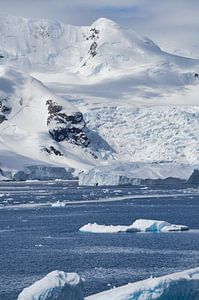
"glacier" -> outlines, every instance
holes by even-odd
[[[123,26],[105,18],[100,18],[88,26],[74,26],[46,20],[31,20],[0,13],[1,34],[0,39],[0,133],[0,163],[5,175],[11,172],[11,176],[29,166],[36,165],[53,167],[75,168],[77,176],[80,172],[80,183],[89,185],[140,184],[146,179],[159,179],[169,183],[178,183],[178,179],[186,181],[198,165],[199,157],[199,139],[197,134],[198,122],[198,96],[199,80],[193,76],[199,67],[199,60],[168,53],[151,40],[138,34],[130,27]],[[138,171],[129,172],[131,164],[143,164]],[[107,175],[94,174],[93,169]],[[92,172],[97,179],[90,180]],[[119,162],[121,167],[114,167]],[[145,179],[141,174],[146,174]]]
[[[79,186],[114,186],[139,185],[148,184],[146,185],[167,184],[171,184],[175,185],[187,182],[192,174],[194,169],[194,165],[173,163],[161,162],[163,163],[145,163],[140,162],[136,163],[123,161],[121,163],[113,162],[109,164],[96,167],[90,169],[79,174]]]

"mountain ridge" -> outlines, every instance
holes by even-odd
[[[80,170],[88,170],[94,167],[107,166],[116,165],[131,165],[135,162],[153,164],[157,163],[196,165],[199,160],[199,139],[196,133],[198,128],[198,104],[197,97],[199,80],[193,75],[199,68],[199,60],[177,56],[165,52],[151,40],[136,33],[130,28],[125,28],[111,20],[101,18],[97,20],[90,26],[79,27],[45,20],[38,20],[34,21],[22,18],[0,15],[0,25],[3,24],[0,36],[0,94],[1,98],[0,125],[0,157],[5,162],[2,167],[12,170],[18,170],[29,164],[47,164],[58,166],[70,167]],[[15,113],[15,119],[9,118]],[[15,159],[21,163],[15,164]],[[14,163],[12,168],[10,159]],[[5,150],[8,154],[6,159]]]

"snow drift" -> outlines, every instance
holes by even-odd
[[[188,270],[181,272],[157,278],[152,278],[137,282],[133,283],[129,283],[128,285],[117,288],[94,295],[87,297],[86,300],[152,300],[195,300],[199,299],[199,267],[194,269]]]
[[[66,273],[62,271],[53,271],[46,276],[29,287],[24,289],[18,296],[18,300],[84,300],[83,293],[83,283],[80,277],[75,273]]]
[[[89,223],[81,227],[79,230],[83,232],[98,233],[110,233],[129,232],[137,232],[141,231],[146,232],[161,232],[180,231],[184,231],[189,229],[187,226],[183,225],[179,225],[173,224],[163,221],[156,220],[138,219],[132,224],[128,226],[122,225],[101,225],[94,223],[93,224]]]

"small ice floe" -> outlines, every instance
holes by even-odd
[[[81,278],[75,273],[66,273],[62,271],[53,271],[43,278],[30,286],[24,289],[19,295],[17,299],[20,300],[34,300],[38,299],[45,300],[55,299],[76,300],[84,300],[83,293],[83,282]]]
[[[65,205],[65,202],[60,202],[59,200],[56,202],[51,204],[51,207],[65,207],[66,203]]]
[[[43,247],[43,245],[41,244],[36,244],[35,247]]]
[[[94,223],[93,224],[89,223],[80,228],[79,231],[83,232],[98,233],[110,233],[129,232],[165,232],[178,231],[182,231],[189,230],[188,226],[182,225],[177,225],[173,224],[163,221],[156,220],[138,219],[132,224],[128,226],[129,225],[101,225]]]

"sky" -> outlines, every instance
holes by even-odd
[[[36,19],[42,18],[61,21],[73,25],[89,25],[97,19],[101,17],[109,18],[123,25],[131,26],[134,30],[143,35],[147,36],[153,40],[166,50],[186,55],[188,54],[199,57],[199,41],[198,37],[199,27],[199,0],[72,0],[5,0],[1,0],[0,11],[4,13]]]

